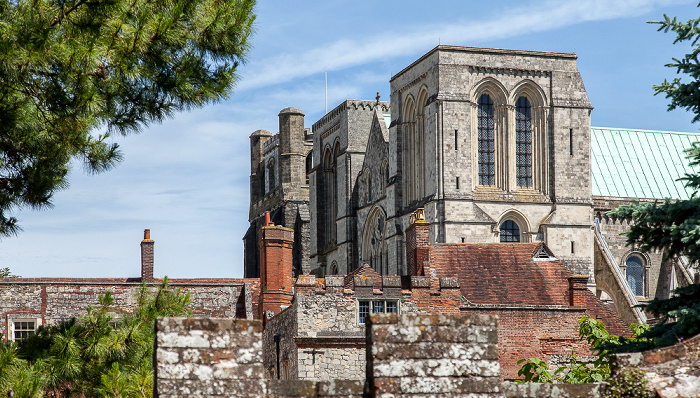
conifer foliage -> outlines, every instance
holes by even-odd
[[[700,198],[696,195],[700,187],[700,173],[691,173],[682,178],[686,185],[695,192],[689,200],[672,201],[668,200],[663,203],[637,203],[620,207],[609,214],[615,217],[632,221],[627,237],[628,244],[639,246],[644,250],[665,249],[670,256],[683,254],[693,261],[700,261]],[[676,58],[666,66],[674,69],[681,76],[654,86],[655,94],[664,94],[670,101],[668,109],[684,108],[694,114],[693,122],[700,120],[700,18],[688,20],[684,22],[664,14],[664,21],[650,22],[659,25],[658,30],[666,33],[670,31],[677,34],[673,44],[686,42],[692,44],[692,51],[681,58]],[[691,165],[696,168],[700,165],[700,143],[696,143],[686,151]]]
[[[153,397],[153,352],[155,335],[154,322],[157,317],[172,316],[189,316],[190,295],[168,288],[167,280],[156,290],[143,286],[138,297],[138,305],[135,310],[120,317],[114,315],[113,299],[110,293],[100,297],[98,306],[89,308],[86,315],[46,327],[40,327],[37,334],[16,344],[0,344],[0,395],[7,397],[11,390],[15,397],[70,397]]]
[[[138,131],[152,122],[159,122],[177,112],[223,99],[233,87],[237,79],[236,70],[247,54],[254,20],[253,0],[0,0],[0,237],[16,234],[20,228],[11,213],[22,207],[40,208],[49,206],[53,192],[66,187],[66,178],[71,160],[76,159],[83,162],[88,172],[100,172],[110,169],[122,158],[119,149],[111,136]]]

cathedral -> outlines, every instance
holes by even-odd
[[[576,64],[576,54],[449,46],[440,44],[391,78],[391,100],[346,100],[306,129],[303,111],[289,107],[279,113],[279,133],[257,130],[251,136],[250,227],[245,237],[245,278],[259,277],[260,252],[256,239],[266,211],[271,213],[272,223],[293,229],[294,275],[347,275],[366,264],[380,275],[407,275],[406,234],[412,214],[420,210],[428,226],[430,244],[469,244],[501,242],[544,242],[553,255],[575,275],[588,276],[588,289],[613,307],[626,323],[646,321],[646,316],[634,305],[655,297],[668,297],[673,288],[693,282],[693,270],[684,258],[669,258],[662,252],[645,253],[626,245],[622,235],[628,225],[605,216],[607,211],[629,202],[687,198],[690,193],[676,179],[692,171],[682,151],[697,140],[695,134],[591,127],[592,107]]]

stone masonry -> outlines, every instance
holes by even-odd
[[[303,126],[303,112],[293,107],[281,111],[279,136],[261,130],[251,134],[251,228],[246,236],[246,276],[257,276],[257,248],[253,242],[263,211],[272,211],[274,223],[295,229],[295,274],[346,275],[366,264],[382,275],[410,275],[414,273],[405,254],[412,212],[424,208],[429,243],[490,243],[502,241],[501,233],[512,233],[511,242],[545,242],[556,258],[574,274],[588,276],[588,288],[618,312],[626,322],[644,322],[644,316],[633,306],[655,297],[668,297],[674,287],[690,283],[693,272],[679,259],[667,259],[663,252],[643,253],[627,246],[619,234],[628,230],[630,226],[608,220],[596,225],[594,218],[603,219],[606,212],[635,198],[593,197],[590,114],[593,109],[577,67],[577,55],[569,53],[509,50],[439,45],[390,78],[391,102],[346,100],[313,124],[310,133]],[[303,130],[308,185],[299,185],[306,204],[287,199],[287,188],[271,187],[266,165],[279,165],[273,176],[297,172],[302,168],[284,169],[284,137],[301,137]],[[638,256],[645,266],[640,279],[644,286],[633,293],[627,293],[627,259]],[[599,224],[617,265],[613,267],[600,256],[601,246],[594,232]],[[486,96],[490,102],[489,112],[478,103]],[[528,104],[527,111],[518,110],[523,101]],[[490,161],[483,160],[489,144]],[[489,168],[488,180],[482,173]],[[523,156],[529,159],[523,167]]]
[[[500,371],[498,359],[496,321],[495,317],[475,315],[446,315],[438,314],[426,316],[390,314],[372,316],[367,326],[368,356],[368,381],[370,392],[373,396],[414,396],[493,397],[500,396]]]
[[[366,350],[369,360],[366,369],[367,383],[355,380],[270,380],[266,378],[263,364],[262,321],[210,319],[163,318],[156,321],[155,372],[154,397],[254,397],[281,398],[304,397],[437,397],[571,398],[578,397],[601,398],[604,388],[599,384],[575,385],[500,383],[496,330],[497,318],[483,315],[391,315],[371,316],[366,331]]]

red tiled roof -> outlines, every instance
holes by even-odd
[[[364,276],[372,278],[373,287],[376,289],[382,289],[382,276],[367,264],[365,264],[360,267],[345,276],[344,281],[344,289],[354,289],[354,285],[353,281],[355,276]]]
[[[542,243],[480,243],[476,244],[431,244],[430,256],[431,262],[437,269],[440,277],[458,277],[462,295],[471,302],[477,304],[545,305],[569,305],[567,277],[572,274],[557,260],[533,261],[533,256]]]
[[[439,277],[455,277],[459,279],[461,294],[473,304],[510,305],[569,306],[569,277],[573,275],[561,262],[555,259],[547,259],[536,261],[532,258],[543,243],[487,243],[465,244],[434,244],[430,246],[430,262],[438,271]],[[587,290],[586,308],[590,316],[603,321],[611,334],[629,336],[629,330],[617,314],[611,311],[591,292]]]

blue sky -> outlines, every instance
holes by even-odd
[[[0,264],[25,277],[127,277],[140,275],[140,244],[144,228],[150,228],[155,244],[155,275],[175,277],[243,277],[243,236],[248,226],[249,135],[258,128],[277,133],[277,113],[290,105],[304,110],[308,128],[325,113],[324,72],[328,72],[328,106],[330,110],[345,99],[374,99],[377,91],[388,101],[390,77],[438,44],[577,53],[578,66],[594,109],[592,115],[593,126],[696,132],[699,127],[690,123],[692,116],[682,111],[666,112],[667,99],[653,95],[652,85],[676,75],[663,65],[686,53],[688,45],[672,45],[673,35],[660,33],[644,21],[661,19],[664,13],[686,20],[700,15],[696,1],[647,0],[507,1],[393,1],[377,2],[260,0],[252,51],[240,72],[240,82],[228,100],[177,116],[138,135],[117,138],[126,158],[116,169],[100,175],[87,175],[78,163],[72,170],[69,189],[55,194],[52,210],[22,211],[17,214],[24,231],[19,236],[0,240]]]

